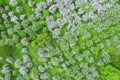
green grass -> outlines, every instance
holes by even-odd
[[[35,0],[33,1],[37,3],[42,2],[46,2],[46,0]]]
[[[29,54],[34,64],[34,66],[39,66],[41,64],[38,60],[39,56],[38,55],[38,48],[34,48],[30,46],[28,46],[28,56]]]
[[[15,62],[16,60],[17,59],[21,59],[23,57],[23,53],[20,51],[22,50],[16,47],[14,47],[14,50],[12,55],[11,56]]]

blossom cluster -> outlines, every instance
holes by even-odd
[[[15,62],[15,67],[19,69],[20,74],[24,75],[27,74],[28,71],[31,67],[32,69],[33,64],[30,59],[28,55],[24,54],[26,55],[23,55],[23,59],[21,60],[22,59],[17,59]]]

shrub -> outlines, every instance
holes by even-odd
[[[120,54],[112,54],[110,61],[111,59],[111,63],[112,65],[120,70]]]
[[[11,55],[12,51],[12,50],[11,46],[7,45],[3,45],[5,46],[0,46],[0,57],[6,57],[10,55]]]
[[[38,46],[41,47],[48,45],[50,43],[51,39],[48,35],[47,33],[45,33],[37,35],[37,39],[36,40]]]
[[[120,80],[120,76],[118,75],[120,75],[120,71],[118,70],[114,67],[110,65],[108,65],[106,66],[101,68],[100,70],[101,76],[103,79],[104,80]]]
[[[36,67],[33,67],[30,72],[30,78],[33,80],[37,79],[39,77],[39,73]]]
[[[33,47],[37,47],[37,44],[35,40],[31,42],[31,46]]]

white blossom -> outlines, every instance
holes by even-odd
[[[64,6],[64,2],[61,0],[57,0],[56,2],[58,3],[56,4],[59,9],[62,9]]]
[[[12,57],[7,57],[6,60],[8,63],[12,63],[13,59]]]
[[[26,67],[23,66],[19,68],[19,72],[23,75],[27,73],[28,71]]]
[[[96,16],[95,15],[92,11],[88,13],[88,19],[92,19]]]
[[[64,70],[67,70],[67,66],[64,62],[61,66],[62,66]]]
[[[28,0],[28,5],[31,7],[33,7],[34,3],[32,0]]]
[[[98,13],[102,13],[104,9],[102,5],[98,3],[94,3],[92,5],[93,7],[93,11],[98,11]]]
[[[112,39],[112,41],[119,41],[119,37],[117,36],[113,36]]]
[[[22,48],[22,53],[27,53],[28,51],[28,49],[26,48]]]
[[[11,17],[15,16],[14,15],[12,11],[11,11],[7,13],[9,14],[8,15]]]
[[[98,3],[102,3],[106,0],[97,0],[100,2]]]
[[[7,19],[8,16],[6,14],[2,14],[2,17],[3,19]]]
[[[45,53],[37,53],[40,55],[38,56],[42,58],[46,57],[46,54]]]
[[[92,3],[98,3],[98,0],[91,0]]]
[[[30,62],[30,60],[29,56],[25,54],[24,56],[23,54],[23,62],[25,63]]]
[[[20,20],[24,20],[25,16],[25,14],[21,15],[20,16]]]
[[[107,64],[110,62],[110,57],[112,57],[108,54],[106,54],[105,56],[104,54],[103,61],[106,65]]]
[[[72,12],[75,8],[74,4],[70,4],[69,7],[69,8]]]
[[[53,58],[52,57],[51,62],[53,66],[58,66],[59,64],[59,59],[57,58]]]
[[[31,68],[33,65],[34,64],[30,62],[29,61],[26,65],[27,68]]]
[[[105,4],[103,7],[103,11],[110,9],[112,6],[113,8],[113,5],[109,3]]]
[[[10,72],[11,71],[9,67],[3,67],[2,71],[1,72],[5,74]]]
[[[92,57],[88,57],[87,60],[89,63],[93,63],[94,62],[94,58]]]
[[[42,13],[36,13],[36,18],[39,19],[43,18]]]
[[[88,70],[86,69],[82,69],[83,76],[84,75],[88,75]]]
[[[29,44],[28,39],[24,37],[24,39],[23,37],[20,41],[23,46],[27,46]]]
[[[5,10],[8,11],[10,10],[9,6],[5,6]]]
[[[47,62],[47,58],[45,56],[44,58],[42,57],[38,59],[41,63],[41,60],[43,62]]]
[[[38,69],[40,72],[44,72],[45,70],[46,69],[42,66],[38,66]]]
[[[15,66],[16,68],[20,68],[22,65],[22,61],[19,59],[18,58],[15,62]]]
[[[50,14],[51,13],[53,13],[57,10],[57,6],[55,5],[51,5],[49,9]]]
[[[17,23],[18,19],[18,17],[17,16],[13,16],[12,18],[11,16],[11,22],[13,22]]]
[[[40,79],[44,79],[44,80],[49,78],[50,76],[50,74],[46,72],[44,74],[43,72],[40,76]]]
[[[19,40],[19,36],[16,34],[14,34],[12,38],[14,42],[18,42]]]
[[[53,1],[54,0],[47,0],[47,5],[51,5]]]
[[[7,32],[9,35],[13,35],[14,33],[14,29],[13,28],[9,28],[7,31]]]
[[[18,3],[17,0],[10,0],[9,4],[12,6],[17,6]]]
[[[108,1],[112,4],[114,4],[120,0],[110,0]]]
[[[95,66],[93,64],[90,68],[89,66],[89,70],[90,72],[92,77],[94,78],[99,77],[99,75],[98,71],[97,71]],[[90,75],[90,74],[89,73],[89,75]]]
[[[97,63],[98,66],[104,66],[105,65],[103,61],[101,60],[100,59]]]
[[[75,76],[75,80],[83,79],[84,78],[84,74],[80,73],[77,73]]]
[[[87,21],[88,19],[87,15],[83,15],[82,18],[83,21]]]
[[[60,80],[60,76],[59,75],[55,75],[52,80]]]
[[[81,62],[80,65],[81,68],[83,68],[87,69],[88,67],[88,63],[86,62]]]
[[[75,3],[75,4],[77,8],[80,7],[84,6],[89,3],[88,2],[87,0],[76,0]]]
[[[10,80],[12,76],[11,73],[7,73],[6,75],[5,73],[4,79],[6,80]]]
[[[87,39],[91,38],[91,36],[90,32],[85,32],[83,36],[83,39]]]
[[[103,43],[99,43],[98,45],[100,49],[103,49],[105,45]]]
[[[93,80],[95,79],[91,76],[93,75],[88,74],[90,75],[86,75],[86,79],[89,80]]]
[[[23,80],[25,79],[21,76],[19,76],[15,79],[18,80]]]
[[[41,54],[45,53],[44,52],[44,51],[41,47],[38,52]]]
[[[60,29],[56,28],[55,30],[54,28],[53,34],[57,36],[60,35]]]
[[[63,0],[63,1],[66,6],[70,3],[71,3],[71,0]]]
[[[41,60],[42,58],[42,61],[46,61],[47,57],[48,59],[48,54],[44,52],[44,51],[41,47],[38,52],[38,54]]]
[[[38,7],[35,9],[36,14],[37,13],[38,13],[46,8],[47,8],[47,4],[45,2],[41,2],[35,5]]]

